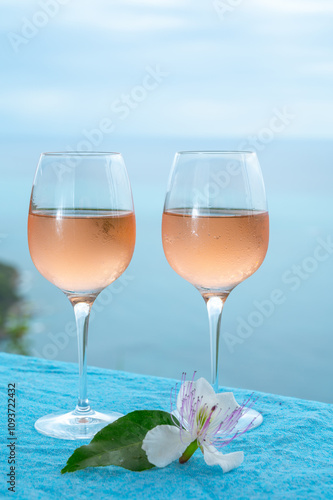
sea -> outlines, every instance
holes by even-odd
[[[333,180],[332,141],[318,138],[272,138],[249,148],[257,152],[265,180],[270,216],[270,242],[265,262],[255,274],[235,288],[227,299],[222,316],[219,377],[220,385],[333,403],[333,284]],[[175,152],[181,150],[237,150],[242,138],[138,137],[119,137],[102,145],[105,151],[120,151],[125,159],[132,186],[137,222],[137,240],[133,259],[122,277],[102,292],[94,304],[89,331],[88,364],[116,370],[180,379],[182,373],[210,378],[210,362],[208,320],[204,302],[197,290],[173,271],[165,259],[161,242],[161,218],[169,173]],[[77,347],[72,306],[64,294],[40,275],[31,261],[27,241],[27,218],[32,182],[40,153],[44,151],[63,151],[75,143],[75,138],[34,137],[1,138],[0,231],[0,261],[15,266],[20,274],[19,290],[31,313],[26,341],[28,355],[47,359],[77,362]]]

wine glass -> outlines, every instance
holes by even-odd
[[[227,297],[234,287],[252,275],[261,265],[267,252],[269,233],[269,222],[263,178],[257,157],[254,152],[201,151],[189,152],[184,151],[176,154],[168,185],[162,222],[162,238],[165,255],[170,265],[178,274],[196,287],[206,302],[209,317],[211,361],[211,383],[216,393],[218,389],[218,371],[220,327],[222,310]],[[242,414],[237,430],[256,427],[262,423],[262,415],[251,409]]]
[[[41,155],[33,183],[28,220],[28,240],[31,257],[38,271],[49,281],[63,291],[70,301],[74,309],[77,329],[79,364],[79,393],[77,406],[73,411],[63,414],[53,414],[42,417],[34,424],[37,431],[53,437],[65,439],[89,439],[104,426],[123,415],[116,412],[105,414],[92,410],[87,397],[87,367],[86,354],[89,316],[91,308],[96,298],[102,290],[117,279],[125,270],[131,261],[135,244],[135,218],[130,183],[122,156],[118,153],[101,153],[66,152],[62,153],[45,153]]]

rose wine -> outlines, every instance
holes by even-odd
[[[162,236],[165,255],[171,267],[182,277],[200,289],[229,291],[256,271],[262,263],[267,251],[269,235],[269,219],[268,212],[251,210],[227,210],[221,209],[201,210],[199,215],[194,215],[193,211],[186,209],[168,210],[163,214],[162,227]]]
[[[30,254],[37,269],[48,280],[64,291],[79,292],[93,292],[100,291],[118,278],[128,266],[134,250],[135,242],[135,217],[133,212],[119,211],[68,210],[61,212],[53,210],[29,212],[28,227],[28,235]]]

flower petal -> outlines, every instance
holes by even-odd
[[[181,387],[178,395],[177,402],[177,409],[180,414],[182,414],[186,421],[189,419],[189,412],[193,405],[183,405],[184,397],[188,396],[192,391],[195,391],[194,399],[201,398],[202,401],[200,406],[207,404],[207,407],[210,408],[214,406],[217,402],[216,395],[212,387],[205,378],[201,378],[196,381],[189,381],[184,383]]]
[[[143,440],[142,449],[146,452],[149,462],[158,467],[164,467],[168,465],[173,461],[179,459],[187,448],[191,441],[191,434],[183,429],[181,435],[178,427],[167,425],[159,425],[148,432]]]
[[[223,454],[217,450],[213,445],[207,445],[203,444],[204,456],[205,461],[207,465],[219,465],[222,469],[224,473],[228,472],[233,469],[241,465],[243,461],[244,457],[243,452],[235,452],[227,454]]]
[[[228,414],[230,414],[236,409],[240,406],[239,405],[235,399],[233,393],[231,392],[227,392],[229,393],[219,393],[215,395],[215,400],[222,412],[228,412]]]

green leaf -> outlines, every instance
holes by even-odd
[[[170,414],[166,412],[157,410],[142,410],[132,412],[110,424],[97,433],[89,444],[76,449],[67,462],[67,465],[62,469],[61,473],[72,472],[88,467],[92,467],[113,465],[118,466],[134,471],[140,471],[149,469],[155,466],[148,461],[145,451],[142,448],[142,442],[148,431],[159,425],[175,425]]]

